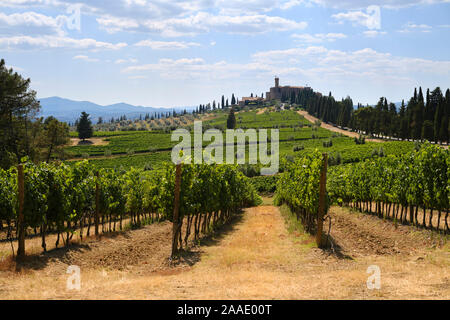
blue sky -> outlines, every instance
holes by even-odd
[[[382,95],[395,102],[410,98],[414,87],[432,88],[439,86],[444,90],[450,86],[450,0],[245,0],[174,0],[170,1],[154,0],[0,0],[0,55],[8,65],[32,80],[32,87],[40,97],[58,96],[76,100],[87,100],[101,104],[123,102],[147,106],[189,106],[219,100],[222,94],[231,97],[232,92],[239,97],[266,92],[273,84],[274,75],[279,76],[281,85],[308,85],[327,95],[330,90],[337,99],[350,95],[355,103],[375,103]]]

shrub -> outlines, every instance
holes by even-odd
[[[329,155],[328,162],[329,166],[338,165],[342,163],[342,156],[340,152],[338,152],[334,155]]]
[[[293,147],[293,151],[296,152],[304,150],[304,145],[297,145]]]
[[[149,163],[146,163],[144,166],[143,170],[146,171],[151,171],[153,170],[153,166]]]
[[[374,148],[372,151],[372,157],[384,157],[386,155],[384,150],[383,147],[379,147],[381,148]]]
[[[364,137],[360,135],[357,139],[357,137],[354,138],[355,143],[358,145],[365,144],[365,137]]]
[[[333,144],[331,139],[328,141],[324,141],[323,143],[323,147],[329,148],[327,147],[332,147]]]

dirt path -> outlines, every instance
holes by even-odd
[[[435,243],[427,233],[415,231],[403,226],[396,230],[393,224],[371,216],[350,213],[345,209],[333,207],[331,213],[333,220],[332,234],[338,254],[320,250],[314,246],[314,238],[305,234],[288,232],[279,208],[270,205],[247,209],[243,215],[216,237],[206,241],[192,252],[184,255],[182,263],[174,268],[167,268],[167,257],[170,251],[170,223],[156,224],[99,242],[95,242],[46,260],[44,264],[22,272],[0,271],[0,298],[46,299],[50,298],[75,299],[289,299],[363,299],[367,298],[450,299],[450,260],[448,247],[433,249]],[[68,275],[64,273],[68,264],[80,264],[82,287],[80,292],[65,290]],[[378,265],[381,270],[381,290],[368,290],[366,284],[368,275],[366,271],[369,265]]]
[[[349,137],[359,137],[358,133],[345,130],[339,128],[323,122],[321,120],[321,127],[328,130],[335,132],[340,133]],[[300,115],[304,116],[306,120],[311,121],[309,122],[314,123],[319,119],[309,114],[305,111],[297,111]],[[379,142],[384,142],[384,141],[380,139],[376,139],[366,138],[366,141]]]

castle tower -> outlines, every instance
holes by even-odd
[[[279,86],[279,78],[277,77],[275,77],[275,87],[278,88]]]

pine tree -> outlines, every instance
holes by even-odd
[[[91,138],[93,135],[93,130],[91,121],[89,118],[89,114],[83,111],[79,119],[77,127],[78,135],[79,139],[81,139],[85,142],[85,139]]]
[[[224,95],[222,95],[221,102],[222,110],[225,106],[225,100]]]
[[[231,100],[231,105],[235,105],[236,104],[236,100],[234,94],[233,92]]]

